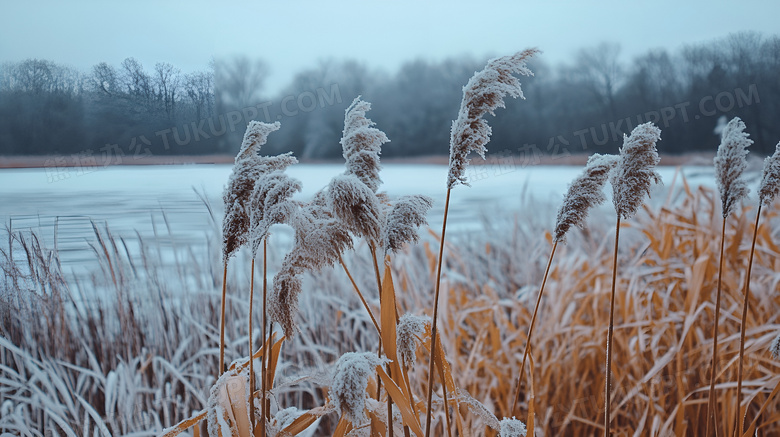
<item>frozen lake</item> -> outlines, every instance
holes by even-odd
[[[92,221],[102,228],[107,225],[114,236],[122,236],[132,251],[137,249],[139,236],[145,241],[156,238],[165,247],[205,246],[205,235],[214,231],[207,207],[195,191],[203,193],[213,207],[219,222],[222,215],[221,193],[231,171],[230,165],[183,165],[177,166],[133,166],[104,168],[81,174],[72,169],[66,178],[53,177],[50,169],[0,169],[0,218],[4,224],[0,237],[7,241],[7,228],[17,231],[35,231],[49,248],[58,247],[65,270],[75,272],[94,263],[95,256],[88,243],[95,241]],[[581,171],[582,167],[550,166],[504,167],[486,165],[469,167],[468,174],[472,187],[458,186],[453,190],[448,228],[453,232],[465,232],[479,227],[481,218],[514,213],[532,204],[535,215],[546,214],[552,226],[556,209],[570,181]],[[432,229],[440,229],[443,212],[447,167],[434,165],[386,164],[382,173],[383,189],[392,197],[409,194],[427,194],[436,200],[429,219]],[[335,164],[298,164],[287,171],[303,182],[302,200],[307,198],[329,182],[330,178],[344,170],[344,166]],[[683,171],[692,184],[714,185],[712,168],[687,166]],[[667,185],[671,183],[676,168],[661,167],[659,171]]]

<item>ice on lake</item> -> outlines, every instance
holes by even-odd
[[[205,236],[217,229],[199,192],[206,198],[213,208],[217,223],[221,222],[222,210],[221,194],[231,170],[229,165],[182,165],[176,166],[131,166],[103,168],[88,172],[66,171],[67,177],[54,181],[49,169],[0,169],[0,218],[6,226],[0,233],[7,242],[7,229],[36,232],[49,248],[58,248],[65,270],[77,270],[94,263],[95,254],[88,244],[94,240],[93,222],[102,229],[107,226],[113,235],[123,237],[131,252],[138,249],[139,241],[154,239],[166,247],[205,247]],[[448,225],[450,232],[466,232],[479,229],[484,218],[509,215],[531,209],[536,217],[552,222],[561,199],[570,181],[583,169],[579,166],[545,166],[505,167],[486,165],[470,166],[467,174],[472,186],[457,186],[452,193]],[[425,194],[436,200],[429,217],[429,225],[434,229],[440,229],[443,213],[447,167],[440,165],[385,164],[381,176],[384,182],[380,189],[393,197],[411,194]],[[300,199],[309,198],[335,175],[344,171],[344,166],[337,164],[298,164],[287,171],[304,184]],[[682,170],[691,184],[714,185],[712,169],[704,167],[687,167]],[[662,166],[659,171],[668,185],[678,169]]]

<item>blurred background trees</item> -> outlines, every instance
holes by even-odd
[[[358,94],[374,104],[369,115],[392,141],[383,151],[385,156],[447,155],[451,122],[457,115],[463,86],[475,71],[481,69],[487,58],[452,58],[437,62],[410,59],[393,74],[373,70],[357,61],[323,60],[295,75],[284,89],[270,92],[263,87],[270,68],[264,61],[247,57],[213,60],[204,70],[187,73],[164,61],[148,67],[131,57],[116,65],[100,63],[85,72],[44,60],[32,59],[0,65],[0,155],[92,155],[109,159],[108,152],[129,156],[236,153],[248,120],[282,121],[282,129],[271,138],[268,154],[289,151],[306,160],[339,158],[344,110]],[[780,137],[780,37],[747,32],[706,43],[686,46],[675,53],[658,48],[631,59],[623,58],[619,44],[605,43],[579,50],[568,65],[546,65],[543,55],[530,66],[537,76],[525,80],[523,86],[528,101],[509,101],[507,110],[491,122],[494,130],[490,151],[561,156],[571,153],[615,152],[627,132],[640,123],[653,120],[664,130],[658,147],[664,153],[714,150],[719,141],[715,130],[719,117],[742,117],[756,143],[752,149],[761,154],[770,154]]]

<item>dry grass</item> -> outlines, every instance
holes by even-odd
[[[175,273],[156,269],[154,243],[147,242],[143,265],[131,265],[120,239],[96,227],[95,253],[102,266],[89,283],[72,284],[60,274],[56,255],[28,236],[17,235],[14,246],[23,248],[30,263],[5,256],[0,308],[1,432],[41,436],[46,428],[65,435],[154,435],[205,408],[218,363],[221,266],[216,229],[210,252],[183,258]],[[618,435],[701,435],[704,429],[721,219],[717,196],[712,190],[672,187],[663,206],[647,208],[635,219],[623,222],[615,318],[612,429]],[[499,418],[508,414],[535,298],[552,242],[537,218],[520,216],[512,225],[487,226],[479,235],[457,235],[448,242],[444,261],[439,336],[451,368],[449,396],[460,403],[450,424],[457,435],[495,435],[488,415],[474,414],[469,398],[455,396],[459,387]],[[546,435],[595,435],[603,433],[603,372],[613,240],[608,212],[596,213],[588,232],[575,232],[556,254],[537,322],[529,366],[518,409],[524,422],[532,406],[536,433]],[[306,277],[298,316],[301,332],[283,345],[272,398],[272,413],[293,405],[303,410],[326,405],[329,368],[346,351],[377,351],[377,329],[341,268]],[[747,426],[757,418],[759,436],[780,433],[780,399],[774,398],[759,417],[758,411],[780,382],[780,365],[766,350],[780,327],[780,264],[776,213],[768,207],[758,231],[747,322],[743,398],[747,405]],[[735,210],[727,225],[719,356],[716,413],[719,436],[734,429],[742,293],[754,211],[749,208]],[[435,234],[390,261],[398,312],[422,313],[432,307],[438,240]],[[240,253],[228,281],[226,352],[228,362],[249,354],[246,330],[250,256]],[[343,258],[376,315],[388,314],[379,304],[372,256],[366,244]],[[429,353],[421,346],[416,363],[406,371],[408,387],[397,386],[417,414],[424,418]],[[349,424],[328,413],[319,420],[317,436],[348,431]],[[441,403],[434,413],[433,435],[446,435],[447,423]],[[286,248],[269,246],[269,270],[276,270]],[[390,334],[386,317],[379,321],[387,342]],[[102,300],[81,296],[101,290]]]

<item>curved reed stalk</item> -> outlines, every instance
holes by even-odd
[[[720,313],[722,265],[723,261],[723,246],[725,238],[725,230],[726,220],[741,199],[747,196],[748,192],[747,184],[741,176],[747,166],[746,157],[748,153],[747,149],[753,142],[744,131],[746,125],[736,116],[727,125],[724,129],[714,162],[716,181],[721,199],[722,207],[723,227],[721,237],[721,258],[719,266],[719,275],[716,301],[715,324],[713,331],[713,356],[711,364],[710,385],[708,396],[706,423],[706,432],[709,436],[710,417],[714,417],[715,411],[714,387],[718,342],[718,328]]]
[[[249,354],[249,405],[252,406],[254,397],[255,386],[253,348],[253,335],[252,331],[253,327],[253,310],[254,280],[255,260],[253,256],[251,261],[250,280],[249,314],[248,321],[248,332]],[[253,436],[254,435],[255,423],[255,416],[252,409],[250,409],[250,423]]]
[[[610,311],[606,350],[605,395],[605,418],[604,420],[605,436],[611,435],[610,431],[611,407],[611,370],[613,350],[612,349],[612,343],[614,331],[614,309],[616,289],[617,262],[620,225],[620,216],[618,215],[615,234],[615,243],[613,260],[612,279],[611,297],[610,302]]]
[[[483,118],[486,113],[494,114],[494,110],[499,107],[504,107],[504,97],[508,94],[513,97],[524,98],[519,80],[513,74],[529,76],[534,74],[525,66],[528,60],[538,53],[538,49],[528,49],[513,55],[493,59],[489,61],[484,69],[474,74],[463,89],[463,97],[457,118],[451,127],[449,166],[446,197],[437,271],[431,339],[431,361],[428,374],[426,437],[430,435],[434,365],[433,355],[435,354],[438,331],[438,311],[442,263],[446,226],[451,190],[457,184],[468,184],[464,173],[469,161],[468,156],[471,152],[477,152],[483,159],[487,150],[485,146],[490,140],[491,128]]]
[[[705,435],[709,435],[710,416],[714,419],[714,397],[713,397],[715,381],[718,341],[718,333],[720,313],[721,303],[722,277],[723,264],[725,240],[725,234],[726,220],[724,217],[722,226],[718,274],[718,280],[715,311],[714,316],[714,324],[712,333],[713,343],[713,348],[711,365],[710,370],[710,383],[708,395],[708,401],[706,417],[706,430]]]
[[[740,350],[739,354],[736,413],[736,420],[738,432],[737,436],[742,436],[744,424],[744,415],[742,414],[741,399],[741,392],[743,379],[745,338],[745,329],[750,291],[750,281],[754,255],[762,204],[759,203],[752,240],[744,289],[744,297],[741,321],[740,330]]]
[[[514,415],[519,401],[522,379],[525,365],[530,349],[530,345],[537,315],[540,304],[544,291],[550,269],[558,243],[556,240],[553,245],[551,253],[549,257],[546,269],[537,299],[532,317],[526,337],[526,345],[521,366],[519,372],[514,399],[510,415]]]
[[[267,249],[267,236],[263,238],[263,281],[262,285],[263,299],[263,309],[262,324],[264,344],[263,347],[263,353],[261,365],[261,391],[262,395],[261,406],[262,425],[261,432],[261,436],[265,436],[266,432],[266,426],[268,413],[265,402],[267,386],[266,376],[267,368],[266,364],[268,359],[267,349],[265,340],[266,334],[270,337],[270,333],[267,333]],[[252,403],[252,407],[254,407],[254,403]]]
[[[432,400],[432,394],[434,374],[434,365],[435,361],[432,355],[436,352],[437,330],[438,306],[440,291],[442,265],[445,237],[451,189],[448,189],[446,195],[445,206],[438,259],[434,300],[434,309],[432,321],[431,336],[431,353],[428,376],[427,405],[426,428],[426,437],[430,436],[430,431],[432,412],[431,408]]]

